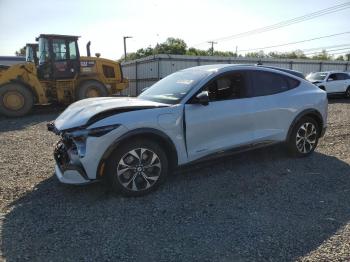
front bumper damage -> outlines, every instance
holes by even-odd
[[[55,169],[55,173],[59,181],[63,183],[70,184],[85,184],[90,183],[94,181],[89,179],[84,168],[79,159],[78,153],[76,148],[73,142],[68,140],[62,139],[56,145],[54,152],[54,157],[56,162]]]

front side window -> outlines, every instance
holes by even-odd
[[[39,64],[42,64],[48,61],[49,57],[49,52],[48,39],[44,38],[39,38]]]
[[[200,70],[190,70],[188,71],[180,71],[172,74],[168,76],[157,82],[149,88],[139,95],[139,98],[152,101],[170,104],[176,104],[180,102],[190,91],[196,84],[211,73],[206,71]]]
[[[206,85],[203,90],[208,91],[209,95],[209,99],[211,102],[218,101],[234,99],[246,97],[246,89],[247,91],[246,84],[245,75],[241,72],[233,72],[228,74],[227,73],[213,80]]]
[[[250,73],[250,74],[252,78],[252,96],[261,96],[270,95],[286,91],[294,87],[289,85],[294,85],[295,88],[298,84],[299,83],[294,82],[292,78],[291,82],[290,84],[288,80],[289,78],[276,73],[274,73],[263,71],[255,71]]]
[[[54,39],[52,40],[53,54],[53,60],[58,61],[65,60],[67,59],[67,55],[66,44],[65,40],[61,39]]]

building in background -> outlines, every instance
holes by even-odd
[[[22,63],[20,62],[25,62],[25,57],[23,56],[0,56],[0,65],[4,65],[9,66],[15,64]]]
[[[302,72],[305,75],[311,72],[326,71],[350,71],[350,62],[346,61],[320,60],[285,59],[252,58],[234,57],[199,56],[175,55],[168,55],[160,54],[122,63],[123,75],[129,79],[129,87],[122,92],[123,95],[134,96],[138,95],[145,88],[150,86],[162,78],[176,71],[187,68],[196,66],[212,64],[255,64],[260,63],[267,66],[273,66],[290,69]]]

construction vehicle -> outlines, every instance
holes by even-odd
[[[0,70],[0,113],[13,117],[22,116],[28,113],[32,108],[34,104],[38,104],[42,105],[54,103],[69,104],[77,100],[91,97],[106,96],[119,93],[128,86],[128,81],[123,76],[120,63],[99,57],[97,53],[95,58],[90,56],[90,41],[87,45],[87,57],[80,56],[78,45],[78,36],[47,34],[42,34],[36,39],[38,42],[38,61],[37,65],[31,61],[11,66],[5,70]]]

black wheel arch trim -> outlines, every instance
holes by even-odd
[[[324,128],[324,121],[322,116],[320,112],[315,109],[307,109],[305,110],[304,110],[297,115],[292,122],[289,128],[286,140],[288,141],[292,133],[294,127],[297,122],[305,116],[308,115],[313,115],[317,117],[321,122],[321,124],[319,132],[319,137],[321,137],[322,131]]]
[[[99,179],[101,178],[101,170],[102,166],[118,146],[122,143],[126,141],[130,138],[134,136],[143,135],[147,135],[147,134],[159,137],[168,146],[172,156],[176,158],[169,161],[169,166],[173,166],[171,162],[173,161],[173,165],[178,165],[178,159],[176,147],[174,143],[170,138],[170,137],[163,132],[157,129],[153,128],[139,128],[137,129],[131,130],[115,140],[107,149],[100,160],[99,163],[97,170],[96,178]]]

